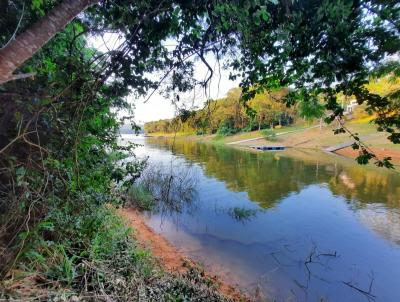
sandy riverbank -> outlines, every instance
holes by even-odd
[[[118,213],[124,218],[128,225],[134,229],[135,238],[143,248],[150,251],[152,254],[167,271],[180,274],[184,273],[191,267],[199,267],[199,265],[187,257],[161,235],[153,231],[145,222],[141,214],[138,210],[129,208],[119,209]],[[205,272],[205,276],[218,284],[220,293],[234,301],[250,301],[249,297],[242,293],[236,289],[220,276],[216,276],[208,272]]]

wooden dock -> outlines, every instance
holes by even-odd
[[[266,151],[282,151],[286,149],[286,147],[284,146],[253,146],[255,147],[250,147],[257,150]]]

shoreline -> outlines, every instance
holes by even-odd
[[[152,255],[166,271],[176,274],[182,274],[188,271],[192,267],[200,267],[200,265],[177,249],[177,248],[163,236],[157,233],[147,225],[140,211],[133,208],[122,208],[117,210],[117,212],[124,220],[127,224],[133,228],[135,238],[143,248],[151,252]],[[216,275],[209,272],[205,271],[205,277],[213,282],[218,286],[217,290],[224,296],[236,302],[243,301],[252,301],[249,297],[224,280],[222,276]]]
[[[266,145],[271,146],[284,146],[288,149],[301,149],[316,150],[348,159],[354,160],[358,155],[357,150],[353,150],[349,143],[350,139],[346,136],[333,135],[329,126],[325,126],[322,131],[316,126],[305,128],[300,130],[288,131],[284,127],[279,130],[284,132],[277,132],[277,141],[268,141],[260,135],[259,131],[247,132],[219,138],[214,134],[201,136],[178,133],[176,135],[165,133],[166,134],[156,133],[147,134],[144,136],[155,139],[164,139],[175,138],[181,140],[193,141],[205,143],[220,144],[229,147],[244,149],[251,151],[254,147],[258,147]],[[381,159],[385,157],[391,157],[396,170],[400,165],[400,150],[397,146],[385,139],[385,135],[378,132],[369,132],[363,135],[363,140],[372,151]],[[350,124],[356,127],[365,127],[364,124]],[[331,148],[335,149],[332,151],[327,151]],[[375,162],[372,159],[371,164]]]
[[[118,212],[131,227],[135,228],[134,236],[142,247],[151,252],[165,270],[172,273],[179,274],[185,273],[191,267],[196,267],[205,270],[196,261],[183,253],[172,243],[167,238],[153,230],[151,227],[146,224],[144,215],[139,210],[132,208],[118,210]],[[304,160],[311,159],[315,155],[310,152],[320,152],[326,156],[321,156],[321,160],[328,160],[333,156],[342,158],[345,163],[354,162],[355,152],[351,147],[346,146],[330,151],[325,147],[308,145],[306,146],[293,142],[293,146],[288,146],[289,153],[302,153],[300,157]],[[281,142],[270,142],[262,138],[253,138],[241,141],[237,140],[231,143],[234,136],[225,137],[221,140],[215,140],[213,136],[191,136],[175,136],[178,140],[185,141],[200,142],[210,144],[219,144],[252,152],[262,152],[250,147],[255,143],[262,144],[281,145]],[[234,288],[235,285],[229,282],[224,275],[219,272],[204,271],[204,275],[206,279],[210,280],[217,285],[217,291],[224,296],[235,301],[251,301],[257,297],[247,295]],[[378,147],[371,148],[376,152],[377,156],[381,156],[386,152],[391,155],[394,154],[396,166],[400,160],[400,150],[383,148],[382,150]],[[168,139],[168,136],[151,136],[155,139]],[[331,144],[330,147],[332,147],[339,144]],[[376,167],[371,163],[370,167]]]

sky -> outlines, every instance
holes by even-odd
[[[136,123],[140,124],[161,119],[168,119],[174,117],[176,110],[175,106],[167,99],[162,96],[158,90],[149,98],[136,98],[132,95],[128,96],[128,101],[134,105],[134,119]],[[230,89],[239,86],[239,80],[233,81],[229,80],[229,71],[223,69],[221,64],[221,72],[219,73],[218,68],[215,68],[214,75],[206,95],[203,89],[198,88],[187,95],[180,96],[186,109],[190,109],[201,108],[207,98],[215,99],[224,97]],[[102,37],[93,37],[89,38],[89,43],[94,47],[101,51],[106,51],[109,49],[116,49],[122,41],[116,34],[106,34]],[[205,65],[200,62],[195,62],[195,72],[194,77],[197,79],[204,79],[207,73],[207,69]],[[216,66],[216,59],[211,56],[207,56],[206,59],[212,66]],[[128,112],[122,111],[117,113],[121,116],[130,115]],[[168,40],[168,45],[172,42]]]
[[[166,100],[163,96],[156,92],[145,104],[143,99],[135,99],[131,97],[128,99],[135,104],[135,109],[134,113],[136,122],[141,123],[162,119],[171,118],[175,115],[175,108],[167,98]],[[239,83],[238,81],[234,82],[229,79],[229,71],[225,70],[221,70],[221,76],[218,72],[214,75],[210,85],[208,98],[216,99],[224,97],[231,88],[237,87]],[[189,95],[185,95],[184,102],[186,109],[193,109],[202,107],[207,97],[203,89],[197,88],[196,91],[192,91]],[[204,65],[199,62],[195,64],[195,78],[203,78],[206,73],[206,69]]]

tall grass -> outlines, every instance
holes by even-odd
[[[144,185],[139,183],[140,184],[135,184],[131,186],[128,190],[127,194],[128,198],[128,203],[132,206],[138,208],[142,210],[146,210],[148,211],[153,209],[155,205],[155,200],[152,194]]]

